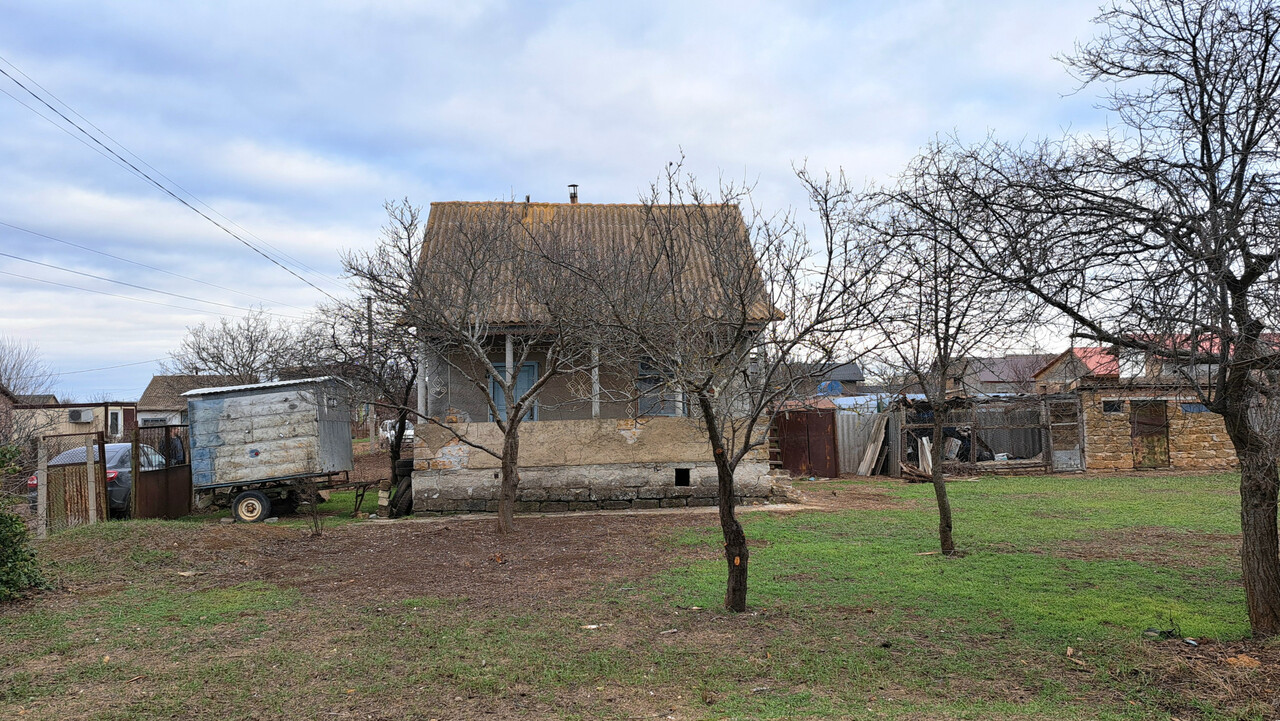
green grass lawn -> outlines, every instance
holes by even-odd
[[[925,555],[937,542],[931,486],[890,483],[814,484],[814,495],[855,488],[880,493],[891,509],[742,514],[751,547],[749,614],[722,613],[724,569],[713,515],[697,526],[672,524],[661,542],[666,560],[641,577],[597,582],[585,571],[579,594],[517,602],[486,600],[427,586],[409,594],[325,594],[266,573],[249,580],[232,572],[245,562],[235,547],[193,551],[186,539],[216,526],[186,522],[122,522],[64,532],[38,547],[60,589],[0,611],[0,717],[45,718],[467,718],[562,717],[567,718],[1168,719],[1275,719],[1275,646],[1250,647],[1266,664],[1256,669],[1225,668],[1208,676],[1181,660],[1178,641],[1152,642],[1142,631],[1171,628],[1205,643],[1240,640],[1248,634],[1237,556],[1238,496],[1234,475],[994,478],[950,484],[960,558]],[[319,571],[347,562],[378,564],[374,557],[308,559]],[[622,540],[600,550],[600,564],[628,549]],[[334,525],[325,534],[344,534],[365,526]],[[208,576],[179,577],[187,568],[208,569]],[[352,499],[331,499],[349,513]],[[459,565],[459,578],[481,571]],[[301,527],[275,530],[303,536]]]

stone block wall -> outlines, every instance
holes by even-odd
[[[1147,400],[1161,396],[1150,388],[1117,388],[1081,389],[1081,402],[1085,426],[1085,461],[1087,470],[1134,470],[1134,460],[1129,401],[1133,399]],[[1197,401],[1165,392],[1167,407],[1170,468],[1193,470],[1217,470],[1234,468],[1237,462],[1233,446],[1226,432],[1221,416],[1213,413],[1185,413],[1180,405]],[[1123,412],[1107,413],[1103,411],[1103,400],[1124,400]]]
[[[611,419],[530,422],[521,428],[520,486],[516,512],[543,512],[640,509],[717,505],[717,479],[714,464],[707,460],[710,448],[698,428],[685,418]],[[495,512],[500,488],[499,463],[494,457],[460,442],[439,428],[427,429],[416,438],[413,482],[415,511],[428,513]],[[791,489],[784,479],[771,475],[766,452],[761,450],[739,464],[735,482],[739,501],[748,504],[790,500]],[[502,445],[495,423],[459,425],[467,438],[495,449]]]

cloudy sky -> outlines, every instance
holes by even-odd
[[[583,202],[629,202],[681,151],[697,176],[714,182],[721,175],[757,184],[757,202],[773,209],[803,203],[791,167],[842,168],[856,180],[888,180],[921,145],[940,132],[976,139],[989,132],[1016,139],[1100,126],[1092,92],[1080,94],[1053,56],[1092,34],[1095,1],[716,2],[651,0],[642,3],[425,0],[195,3],[7,0],[0,25],[0,70],[0,117],[0,334],[37,343],[67,396],[135,399],[188,326],[258,303],[283,316],[297,316],[322,297],[318,290],[275,266],[136,174],[17,85],[22,83],[135,165],[320,288],[340,294],[338,252],[375,242],[386,199],[408,197],[416,203],[532,196],[535,201],[563,201],[568,183],[579,183]]]

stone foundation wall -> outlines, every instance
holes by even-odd
[[[1129,399],[1147,400],[1159,396],[1152,389],[1136,388],[1110,388],[1080,391],[1085,425],[1086,470],[1134,470]],[[1220,415],[1212,413],[1189,413],[1183,411],[1181,404],[1198,401],[1170,395],[1166,401],[1167,407],[1170,468],[1193,470],[1220,470],[1234,468],[1237,464],[1235,452]],[[1103,413],[1103,400],[1124,400],[1123,413]]]
[[[521,487],[518,491],[516,512],[552,512],[712,506],[717,504],[717,476],[713,464],[666,463],[662,464],[609,464],[563,467],[532,467],[520,469]],[[500,485],[498,471],[486,469],[428,470],[413,472],[414,512],[428,514],[496,511]],[[770,476],[768,464],[743,462],[738,468],[735,481],[738,503],[753,504],[791,501],[793,492],[785,478]],[[687,471],[689,486],[676,486],[677,469]]]

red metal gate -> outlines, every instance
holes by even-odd
[[[778,436],[782,466],[794,475],[810,475],[832,478],[839,476],[838,456],[836,450],[835,410],[826,409],[810,409],[797,411],[784,411],[777,416]]]

